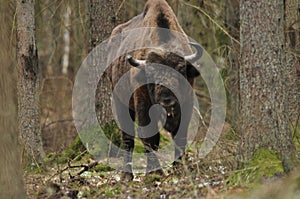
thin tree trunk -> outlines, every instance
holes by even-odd
[[[89,0],[89,16],[90,16],[89,20],[90,42],[90,51],[104,40],[108,38],[111,32],[116,25],[120,22],[122,9],[120,6],[122,2],[121,0]],[[99,82],[96,93],[96,109],[98,120],[101,126],[112,122],[113,119],[112,114],[111,103],[110,99],[111,93],[111,83],[105,72]]]
[[[71,14],[71,8],[69,4],[67,4],[66,9],[64,16],[64,32],[63,36],[64,44],[64,51],[62,63],[62,73],[63,75],[67,75],[68,71],[69,64],[70,50],[70,38]]]
[[[17,85],[18,95],[18,129],[19,127],[21,141],[24,148],[25,164],[31,163],[35,165],[43,163],[43,152],[41,136],[40,125],[39,100],[40,72],[38,64],[38,59],[35,35],[34,0],[16,0],[16,7],[17,31],[17,59],[18,81]]]
[[[292,159],[295,150],[288,120],[288,107],[287,92],[288,88],[286,82],[288,78],[288,69],[286,66],[285,42],[284,25],[285,21],[284,14],[284,0],[267,1],[255,0],[240,0],[240,14],[241,28],[240,32],[241,44],[240,88],[241,116],[241,134],[242,138],[240,148],[241,161],[249,161],[256,149],[262,148],[274,150],[281,156],[285,170],[288,171],[292,168]]]
[[[7,25],[7,22],[12,22],[14,10],[10,9],[10,1],[1,0],[0,12],[1,17],[0,18],[1,24],[6,24],[0,28],[0,41],[1,45],[0,52],[1,67],[0,72],[0,127],[0,189],[0,198],[12,198],[21,199],[25,198],[25,193],[21,166],[20,161],[20,149],[18,143],[17,116],[16,83],[16,73],[13,56],[14,52],[11,47],[9,38],[11,34],[11,24]]]

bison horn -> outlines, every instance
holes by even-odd
[[[143,66],[147,63],[146,62],[145,60],[140,60],[134,59],[131,55],[127,55],[127,57],[126,58],[129,64],[135,67]]]
[[[189,42],[189,44],[195,48],[196,48],[197,52],[191,55],[186,56],[184,57],[186,61],[191,62],[189,63],[193,63],[195,62],[199,59],[200,59],[203,53],[203,51],[202,47],[198,44],[194,42]]]

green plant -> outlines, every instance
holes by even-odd
[[[283,168],[282,163],[279,157],[275,152],[265,149],[257,149],[254,153],[252,159],[244,169],[238,170],[236,171],[227,178],[226,183],[226,184],[231,186],[234,187],[238,186],[253,187],[258,184],[259,184],[263,177],[267,177],[265,178],[271,177],[277,174],[282,173],[284,172]]]

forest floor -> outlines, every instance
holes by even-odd
[[[124,182],[120,179],[121,171],[112,168],[102,162],[94,160],[85,149],[79,149],[76,142],[67,149],[61,154],[49,154],[46,164],[44,169],[36,169],[25,172],[25,180],[28,198],[54,199],[59,198],[161,198],[205,198],[209,199],[218,198],[229,198],[236,199],[240,198],[277,199],[287,199],[300,198],[300,174],[296,171],[289,175],[284,174],[281,162],[275,154],[266,150],[261,150],[256,153],[253,161],[244,170],[234,170],[237,167],[235,158],[237,153],[237,135],[231,130],[229,126],[225,126],[224,131],[214,149],[203,159],[198,158],[197,150],[192,148],[188,149],[182,165],[176,169],[171,166],[164,167],[165,176],[151,175],[145,176],[143,169],[136,169],[134,173],[135,177],[132,182]],[[63,159],[62,154],[72,157],[67,160]],[[76,155],[70,155],[71,150],[76,150]]]
[[[281,177],[270,179],[253,188],[245,187],[231,187],[220,181],[211,181],[207,178],[203,179],[192,175],[180,174],[170,174],[166,177],[162,177],[153,175],[148,177],[138,174],[132,182],[124,183],[120,181],[120,176],[118,172],[101,172],[89,171],[85,172],[80,175],[72,174],[80,171],[80,169],[68,169],[63,172],[52,171],[42,175],[41,174],[29,175],[26,176],[26,182],[28,198],[53,198],[51,199],[60,198],[163,198],[195,198],[218,199],[228,198],[229,199],[249,198],[262,199],[296,199],[300,198],[300,178],[299,174],[291,175],[291,177]]]

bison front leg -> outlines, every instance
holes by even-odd
[[[160,165],[159,161],[155,153],[157,151],[158,151],[160,139],[160,135],[158,129],[158,122],[159,118],[157,114],[152,115],[150,120],[149,111],[151,104],[144,101],[140,101],[139,105],[137,107],[137,116],[139,128],[138,129],[138,133],[144,145],[147,159],[146,175],[149,174],[155,173],[156,174],[163,175],[163,172]]]
[[[123,131],[122,134],[122,140],[123,148],[125,152],[124,153],[123,170],[122,176],[122,180],[129,181],[133,180],[134,176],[133,177],[132,164],[132,157],[134,146],[134,137],[130,135]]]
[[[179,161],[181,160],[183,155],[184,155],[187,143],[187,129],[181,132],[177,132],[175,136],[173,136],[175,147],[175,160],[173,164],[174,165],[176,165],[178,163],[178,159]]]
[[[134,146],[134,142],[135,134],[134,127],[135,113],[133,110],[129,109],[129,107],[124,105],[120,100],[116,99],[115,100],[115,109],[117,116],[119,127],[121,128],[122,132],[122,144],[124,152],[123,155],[123,170],[122,174],[121,179],[125,181],[129,181],[133,180],[132,161],[132,157]],[[133,122],[129,122],[123,118],[128,118],[128,110],[132,121]]]
[[[187,133],[188,127],[187,129],[188,123],[186,119],[181,120],[181,116],[180,115],[175,118],[168,117],[167,121],[164,127],[166,130],[170,132],[174,141],[174,145],[175,155],[173,165],[177,165],[178,161],[179,160],[180,160],[183,155],[184,154],[187,143]]]
[[[171,127],[169,132],[173,135],[172,136],[174,141],[175,147],[175,158],[174,156],[175,161],[174,161],[173,165],[177,165],[180,161],[181,160],[183,155],[184,155],[187,144],[187,139],[188,129],[192,114],[193,104],[187,103],[185,103],[182,107],[184,111],[181,112],[183,113],[177,120],[172,123],[175,124],[172,129]]]
[[[153,174],[164,175],[163,171],[161,167],[158,159],[155,153],[158,149],[160,139],[160,135],[158,132],[157,134],[149,138],[142,138],[143,143],[145,148],[146,158],[147,156],[147,162],[146,175],[151,174]]]

